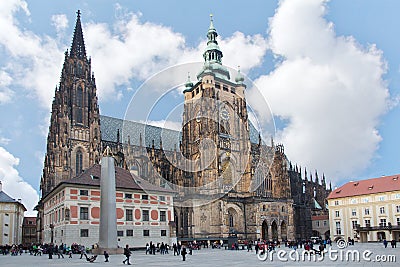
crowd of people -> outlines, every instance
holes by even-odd
[[[228,245],[222,241],[197,241],[181,243],[182,242],[173,243],[172,246],[163,242],[157,244],[152,242],[147,243],[145,247],[145,255],[154,255],[158,254],[163,255],[169,254],[170,249],[173,251],[173,256],[182,256],[182,260],[185,261],[187,255],[193,255],[193,250],[199,250],[211,246],[214,250],[225,246],[225,249],[237,250],[246,248],[248,252],[254,249],[256,254],[263,252],[270,252],[282,246],[292,249],[303,249],[312,253],[321,254],[328,246],[332,246],[332,241],[329,239],[317,239],[290,241],[281,241],[259,240],[253,241],[237,241]],[[69,246],[62,244],[33,244],[29,246],[17,245],[0,245],[0,254],[5,255],[17,256],[23,254],[24,252],[34,256],[41,256],[46,253],[49,259],[53,259],[53,257],[64,258],[64,255],[71,258],[74,253],[80,255],[80,259],[84,259],[89,262],[93,262],[97,260],[98,255],[94,255],[88,256],[90,249],[82,245],[74,243]],[[132,254],[131,249],[127,244],[122,255],[126,257],[123,263],[130,265],[130,258]],[[390,244],[392,248],[396,248],[396,240],[388,241],[385,238],[382,242],[385,248]],[[105,262],[109,262],[110,255],[105,250],[103,254]],[[346,245],[354,245],[354,240],[349,238]]]
[[[0,254],[5,255],[9,254],[12,256],[22,255],[24,252],[34,256],[41,256],[46,253],[51,260],[55,255],[59,258],[64,258],[64,255],[68,255],[72,259],[72,254],[80,254],[81,258],[88,253],[89,253],[90,249],[85,247],[85,246],[74,243],[69,246],[63,243],[59,244],[50,244],[47,243],[43,244],[33,244],[26,246],[21,245],[23,244],[17,245],[0,245]]]

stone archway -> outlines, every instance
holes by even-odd
[[[262,233],[261,237],[263,240],[267,240],[269,239],[268,236],[268,225],[266,220],[264,220],[262,224]]]
[[[272,239],[274,240],[278,240],[278,227],[276,222],[274,220],[271,225]]]
[[[281,239],[283,240],[287,240],[287,226],[285,221],[282,221],[281,226]]]

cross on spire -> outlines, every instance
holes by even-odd
[[[72,57],[76,57],[80,59],[86,59],[86,54],[82,29],[80,17],[80,10],[78,10],[77,13],[77,18],[74,33],[73,39],[70,52],[70,56]]]

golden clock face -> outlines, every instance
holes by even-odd
[[[224,107],[221,111],[220,115],[221,119],[225,120],[229,120],[229,113]]]

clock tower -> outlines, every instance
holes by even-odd
[[[184,105],[182,139],[182,152],[187,161],[185,168],[186,172],[183,185],[196,188],[200,193],[212,194],[232,192],[238,192],[245,193],[249,191],[250,181],[250,145],[248,116],[246,106],[244,78],[239,69],[234,82],[231,79],[229,70],[222,63],[223,54],[218,45],[217,38],[218,34],[213,24],[212,15],[207,35],[207,46],[203,54],[204,64],[197,76],[197,83],[192,83],[189,76],[184,91]]]

